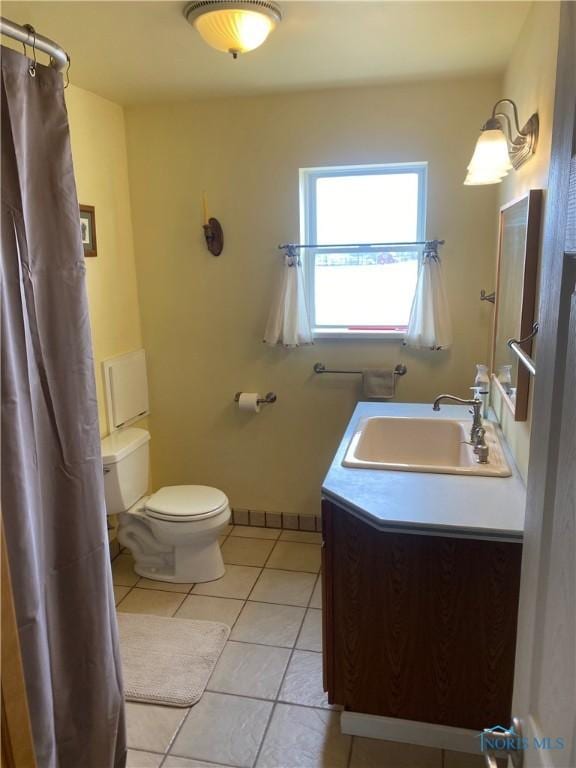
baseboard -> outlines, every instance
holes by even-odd
[[[321,517],[313,515],[300,515],[296,514],[243,509],[239,508],[233,508],[232,513],[232,520],[233,524],[281,529],[306,531],[311,532],[321,532]]]
[[[465,729],[433,724],[345,711],[341,713],[341,729],[344,734],[393,741],[462,752],[480,754],[480,742],[477,732]]]

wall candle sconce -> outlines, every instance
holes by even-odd
[[[218,256],[222,253],[224,241],[223,238],[223,231],[220,222],[215,218],[208,216],[208,211],[206,193],[203,193],[203,227],[207,248],[213,256]]]
[[[498,101],[494,106],[491,117],[483,126],[468,168],[464,185],[483,185],[500,183],[512,168],[517,169],[535,153],[538,139],[539,125],[538,113],[534,113],[524,126],[520,129],[517,106],[513,100],[505,98]],[[512,136],[513,128],[511,118],[504,112],[497,112],[498,106],[506,103],[512,107],[516,137]]]

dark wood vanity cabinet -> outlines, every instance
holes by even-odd
[[[477,730],[510,722],[521,555],[521,544],[484,540],[382,531],[331,501],[323,499],[323,603],[324,679],[330,702],[350,711]]]

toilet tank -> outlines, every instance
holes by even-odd
[[[140,428],[127,428],[115,432],[103,439],[101,444],[104,473],[105,495],[107,515],[118,514],[127,510],[147,493],[149,480],[149,445],[150,435],[148,431]]]

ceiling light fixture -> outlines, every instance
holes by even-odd
[[[227,2],[226,0],[198,0],[187,5],[184,10],[184,15],[190,24],[194,26],[207,44],[220,51],[231,53],[235,59],[242,53],[253,50],[263,44],[270,33],[282,19],[278,5],[266,0],[243,0]]]
[[[464,185],[482,185],[500,183],[512,168],[517,169],[535,153],[538,139],[539,123],[538,114],[534,113],[521,130],[519,125],[517,105],[510,99],[500,99],[494,106],[491,117],[484,125],[468,168]],[[506,113],[496,111],[500,104],[509,104],[512,108],[517,136],[512,137],[512,121]]]

